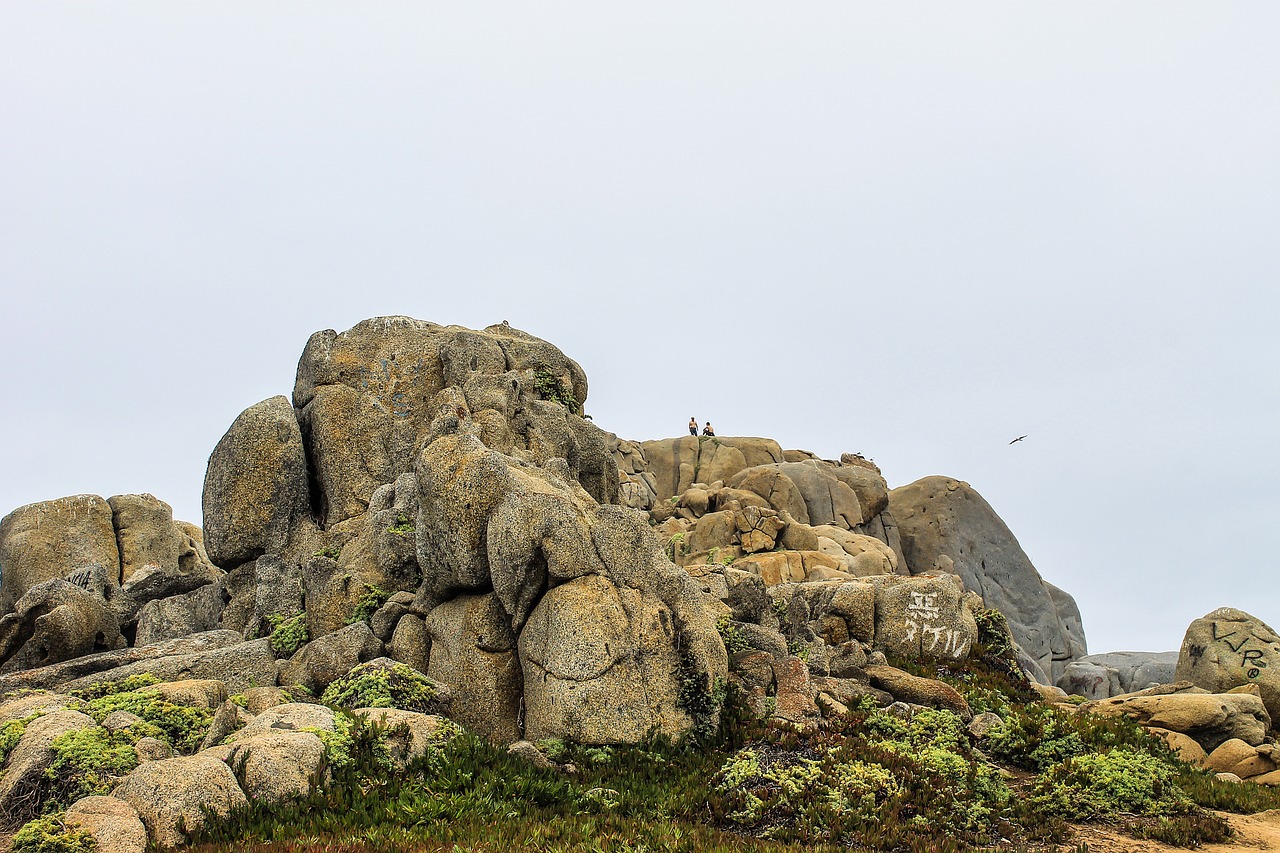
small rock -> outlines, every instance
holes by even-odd
[[[175,847],[187,841],[186,833],[205,825],[207,810],[222,818],[228,817],[232,809],[247,806],[247,801],[228,765],[215,758],[197,755],[143,763],[113,790],[112,796],[125,801],[136,809],[153,841],[161,847]]]
[[[96,841],[95,853],[144,853],[147,843],[146,830],[136,810],[128,803],[116,798],[104,796],[92,796],[77,801],[66,812],[65,819],[68,826],[76,826],[92,835]]]
[[[142,721],[142,718],[130,712],[122,710],[117,710],[112,712],[103,720],[102,724],[108,731],[113,733],[125,729]]]
[[[974,738],[981,739],[993,728],[1002,724],[1003,720],[1000,716],[992,712],[984,712],[975,716],[968,726],[968,731]]]
[[[521,758],[541,769],[555,769],[559,767],[531,742],[521,740],[508,745],[508,753]]]
[[[143,737],[136,742],[134,748],[140,762],[164,760],[173,757],[173,751],[171,745],[153,737]]]

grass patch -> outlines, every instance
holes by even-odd
[[[83,701],[81,710],[101,725],[110,714],[119,709],[140,716],[142,723],[129,727],[134,741],[143,736],[151,736],[165,741],[177,752],[189,754],[198,748],[208,730],[214,713],[210,709],[177,705],[166,700],[151,686],[158,682],[152,675],[129,677],[118,682],[95,685],[77,694]]]

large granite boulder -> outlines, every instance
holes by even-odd
[[[229,569],[269,553],[280,553],[287,544],[294,526],[310,512],[306,453],[294,411],[286,398],[278,395],[242,411],[218,443],[209,460],[203,489],[204,545],[213,563]]]
[[[875,646],[884,652],[908,659],[931,660],[964,660],[979,634],[971,602],[959,578],[952,576],[914,577],[880,576],[875,581]]]
[[[124,779],[112,792],[112,796],[127,803],[135,809],[156,845],[163,848],[176,847],[188,841],[188,834],[204,826],[210,815],[226,819],[233,809],[247,807],[247,800],[227,762],[206,754],[199,755],[144,762]]]
[[[135,573],[147,567],[155,567],[173,574],[178,572],[179,557],[185,544],[180,530],[175,527],[172,509],[168,504],[149,494],[136,495],[119,495],[108,498],[120,552],[121,568],[120,583],[127,583]]]
[[[524,692],[524,681],[509,618],[494,594],[460,596],[433,609],[424,620],[430,638],[429,677],[452,688],[454,718],[469,729],[496,742],[507,743],[519,740],[521,698]]]
[[[39,717],[27,724],[19,740],[8,756],[0,780],[0,829],[9,823],[16,827],[36,816],[42,804],[31,792],[38,792],[41,781],[55,757],[52,747],[53,742],[63,734],[96,726],[95,720],[85,714],[72,710],[56,710]]]
[[[1176,679],[1192,681],[1198,686],[1211,691],[1225,691],[1246,685],[1255,685],[1273,721],[1280,720],[1280,638],[1267,624],[1243,611],[1226,607],[1217,609],[1194,621],[1188,626],[1177,662]]]
[[[146,830],[136,810],[123,800],[105,796],[90,796],[77,801],[66,812],[65,821],[68,826],[76,827],[92,835],[96,842],[95,853],[144,853],[148,841]]]
[[[9,613],[20,598],[37,585],[50,580],[67,577],[95,567],[102,570],[112,586],[119,586],[120,556],[110,503],[95,495],[78,495],[27,505],[14,510],[0,520],[0,613]]]
[[[541,598],[518,642],[524,674],[526,738],[536,740],[548,737],[567,737],[583,743],[639,743],[650,733],[679,737],[693,725],[690,713],[680,706],[681,666],[674,618],[657,597],[617,586],[599,575],[591,575],[560,584]]]
[[[927,477],[890,492],[890,509],[896,521],[907,563],[912,574],[943,571],[960,575],[967,589],[980,595],[987,606],[1005,614],[1015,641],[1050,681],[1060,677],[1066,665],[1086,653],[1084,634],[1079,628],[1079,614],[1071,597],[1044,582],[1014,536],[990,505],[966,483],[946,477]]]
[[[1271,719],[1260,698],[1248,693],[1209,693],[1193,688],[1186,682],[1080,705],[1081,712],[1125,716],[1145,726],[1178,732],[1193,737],[1206,751],[1211,752],[1227,740],[1237,738],[1251,745],[1262,744],[1271,723]]]

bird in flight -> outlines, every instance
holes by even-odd
[[[1021,441],[1028,436],[1025,434],[1016,438],[1009,442],[1010,445]]]

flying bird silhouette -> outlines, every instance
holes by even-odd
[[[1010,445],[1021,441],[1028,436],[1025,434],[1016,438],[1009,442]]]

